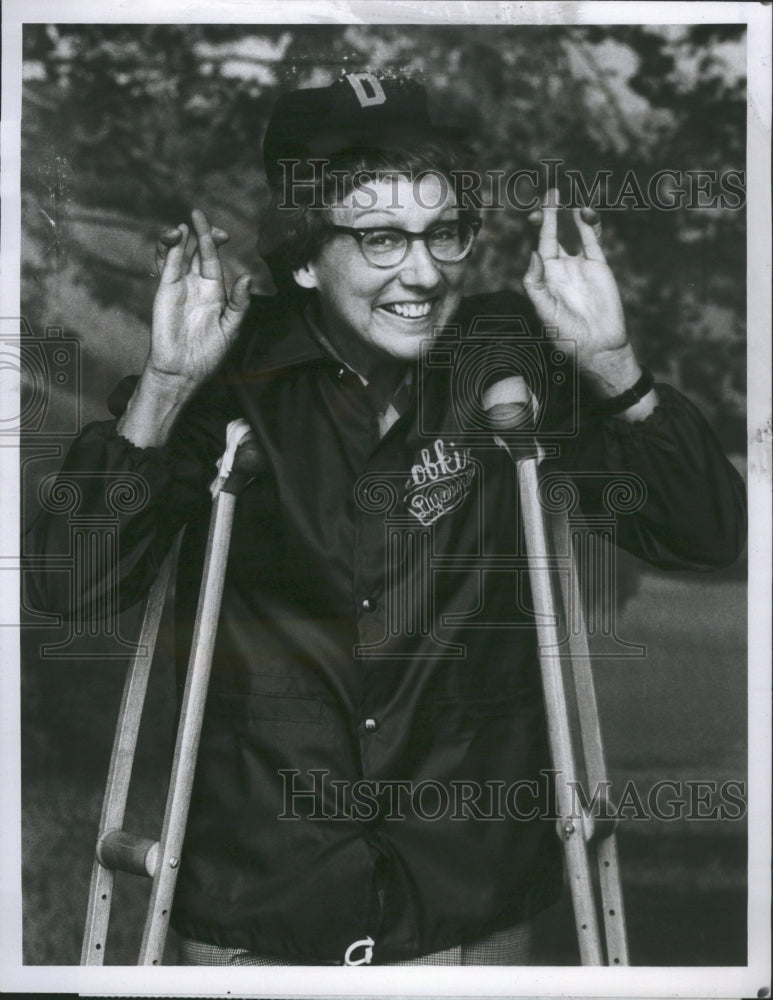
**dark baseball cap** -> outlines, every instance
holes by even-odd
[[[379,76],[368,72],[348,73],[328,87],[301,89],[278,97],[269,121],[263,144],[264,165],[269,184],[275,188],[284,177],[281,161],[331,157],[349,148],[370,147],[382,149],[414,139],[441,138],[461,140],[469,137],[469,130],[461,127],[435,125],[430,119],[427,92],[414,78]]]

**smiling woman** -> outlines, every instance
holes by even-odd
[[[461,221],[450,184],[444,187],[436,175],[426,175],[418,179],[399,174],[393,181],[383,180],[372,184],[373,206],[358,209],[356,187],[341,203],[325,210],[333,233],[304,266],[294,272],[296,281],[304,288],[317,290],[323,323],[333,346],[349,359],[358,373],[366,377],[387,358],[414,361],[435,330],[449,322],[461,300],[466,258],[472,248],[473,228]],[[392,265],[372,262],[386,251],[394,258],[394,246],[401,255]],[[439,259],[433,245],[441,247],[441,254],[449,244],[451,261]]]
[[[98,487],[85,491],[79,517],[111,518],[117,533],[115,574],[78,573],[76,594],[54,573],[31,580],[35,606],[77,616],[116,597],[125,608],[144,597],[181,525],[186,527],[176,585],[182,670],[200,581],[211,481],[234,419],[250,425],[261,461],[236,506],[203,731],[171,924],[183,940],[182,960],[212,964],[526,964],[532,920],[561,895],[562,865],[556,830],[532,597],[524,564],[515,471],[481,406],[487,389],[508,384],[517,394],[488,392],[489,403],[529,416],[525,440],[547,437],[553,457],[545,466],[570,482],[589,520],[604,518],[616,483],[636,484],[639,507],[621,505],[615,537],[620,546],[662,568],[706,569],[734,561],[744,540],[743,486],[694,406],[641,370],[628,339],[620,298],[591,218],[574,213],[579,252],[570,256],[559,238],[557,192],[548,192],[538,220],[539,238],[520,292],[461,296],[478,225],[454,191],[454,171],[466,155],[458,137],[431,126],[423,87],[357,72],[329,86],[286,94],[275,106],[264,142],[265,171],[274,190],[273,215],[263,230],[279,294],[250,297],[246,275],[226,289],[219,252],[228,235],[193,211],[194,253],[186,257],[189,227],[182,223],[159,237],[150,355],[119,420],[90,424],[72,445],[62,477],[98,472]],[[538,800],[529,816],[483,822],[479,812],[433,811],[422,796],[428,790],[442,801],[462,782],[471,790],[525,786]],[[68,551],[71,535],[67,512],[53,507],[42,515],[31,550]],[[140,474],[148,495],[143,508],[109,508],[115,481]],[[362,789],[407,789],[410,807],[398,813],[378,790],[367,820],[356,809]],[[342,795],[333,812],[325,807],[324,785]],[[286,815],[288,779],[300,814]],[[540,323],[557,329],[561,339],[540,337]]]

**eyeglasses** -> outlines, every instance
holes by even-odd
[[[388,268],[400,264],[415,241],[423,242],[434,261],[441,263],[452,263],[462,260],[470,253],[476,236],[481,226],[481,220],[472,217],[441,222],[420,233],[413,233],[394,227],[361,229],[329,224],[330,230],[355,237],[363,255],[369,263],[377,267]]]

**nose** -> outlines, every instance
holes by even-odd
[[[437,287],[442,279],[442,274],[436,262],[432,257],[425,243],[421,240],[414,240],[410,246],[401,266],[399,276],[402,283],[407,286],[433,289]]]

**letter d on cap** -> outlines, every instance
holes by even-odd
[[[352,87],[358,99],[360,106],[364,108],[370,106],[379,105],[386,102],[386,95],[379,80],[372,73],[362,72],[364,73],[348,74],[346,78]],[[370,90],[370,94],[366,88],[366,83]]]

